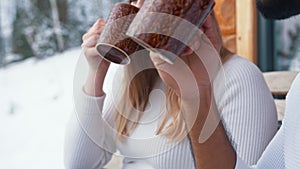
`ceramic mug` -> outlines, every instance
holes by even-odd
[[[98,41],[96,48],[100,56],[106,60],[118,64],[125,65],[130,63],[130,58],[129,56],[140,49],[142,47],[126,35],[128,28],[139,10],[137,7],[125,2],[120,2],[115,4],[111,11],[106,24],[103,29]]]
[[[145,0],[143,5],[135,17],[130,26],[126,34],[142,46],[147,49],[154,52],[159,53],[162,58],[172,64],[176,59],[178,55],[179,56],[188,48],[187,44],[188,42],[196,31],[195,28],[199,29],[204,22],[207,17],[211,12],[215,4],[214,0]]]

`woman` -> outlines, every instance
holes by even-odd
[[[103,90],[103,84],[110,64],[100,58],[94,48],[101,33],[101,29],[106,21],[99,19],[83,37],[83,49],[89,65],[89,73],[83,89],[79,91],[75,100],[76,111],[73,115],[67,128],[65,148],[65,162],[66,168],[102,168],[111,158],[112,154],[118,150],[124,156],[123,169],[140,168],[170,168],[174,169],[195,168],[194,157],[189,137],[184,134],[186,125],[181,110],[181,103],[185,101],[175,87],[165,83],[165,78],[162,72],[155,69],[148,69],[140,72],[139,69],[148,66],[155,68],[157,64],[152,53],[151,60],[147,52],[136,53],[140,57],[134,57],[129,65],[124,68],[124,75],[115,78],[123,78],[120,90],[114,86],[112,91],[120,91],[120,96],[109,93],[107,97]],[[271,95],[258,68],[250,62],[238,56],[231,53],[222,47],[222,41],[214,16],[209,16],[201,28],[216,49],[220,53],[226,78],[225,91],[222,95],[215,95],[218,109],[221,115],[223,123],[226,124],[227,135],[231,137],[231,143],[235,148],[239,156],[249,164],[255,163],[275,133],[277,128],[276,109]],[[195,55],[193,51],[188,50],[182,57]],[[199,43],[194,43],[192,49],[197,49]],[[140,7],[143,1],[139,1],[136,5]],[[255,145],[256,150],[248,149]],[[184,83],[193,83],[188,80]],[[218,75],[215,80],[218,81]]]

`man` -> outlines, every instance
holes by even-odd
[[[264,153],[260,159],[256,167],[252,168],[278,169],[285,168],[296,169],[300,168],[300,127],[299,123],[300,119],[300,114],[299,109],[300,107],[298,102],[300,98],[300,73],[296,78],[291,88],[287,97],[287,102],[284,122],[282,128],[278,132],[272,141],[266,149]],[[257,0],[257,7],[260,12],[267,18],[272,19],[284,19],[300,14],[300,0]],[[240,169],[249,168],[249,166],[246,166],[239,158],[236,165],[235,169]]]
[[[207,142],[199,145],[198,151],[204,153],[208,156],[210,156],[210,160],[200,156],[196,156],[196,160],[200,163],[206,163],[205,168],[220,168],[224,169],[228,168],[245,169],[251,168],[266,169],[300,169],[300,124],[299,126],[300,118],[300,73],[294,81],[286,99],[287,103],[283,125],[266,149],[256,166],[247,166],[236,154],[233,149],[228,143],[229,143],[228,139],[222,126],[217,128],[215,132]],[[300,0],[257,0],[257,7],[267,19],[285,19],[300,14]],[[223,155],[214,156],[218,152]],[[248,147],[250,149],[256,147]]]
[[[215,100],[212,96],[212,89],[202,81],[206,75],[205,71],[201,72],[201,68],[192,65],[200,60],[195,59],[186,63],[190,68],[192,73],[197,74],[201,74],[198,88],[200,92],[201,100],[200,104],[201,110],[198,110],[198,115],[195,123],[190,130],[190,135],[196,164],[197,168],[206,169],[256,169],[300,169],[300,101],[300,75],[298,75],[292,85],[286,100],[286,105],[285,118],[282,126],[276,135],[270,143],[255,166],[249,166],[238,157],[226,134],[222,121],[219,121],[216,128],[207,140],[201,143],[200,131],[207,126],[214,123],[214,117],[210,120],[208,117],[213,110],[213,115],[218,115],[218,111],[215,105]],[[284,19],[296,15],[300,13],[300,0],[257,0],[257,6],[264,16],[271,19]],[[174,80],[167,74],[160,70],[167,69],[172,70],[172,65],[167,64],[152,53],[150,55],[156,67],[157,67],[164,82],[170,86],[176,86]],[[207,28],[203,28],[203,32],[208,36],[209,32],[206,30],[210,30],[214,27],[206,24]],[[255,149],[257,147],[249,147],[249,150]],[[186,59],[194,59],[190,57]],[[197,77],[196,80],[198,84]]]

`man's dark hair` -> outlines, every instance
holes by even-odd
[[[295,15],[300,14],[300,0],[256,0],[258,10],[267,18],[272,19],[285,19]]]

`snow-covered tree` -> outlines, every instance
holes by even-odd
[[[68,0],[68,6],[67,21],[65,27],[67,32],[66,33],[66,38],[68,47],[75,46],[77,46],[81,44],[81,37],[88,29],[97,19],[98,18],[102,17],[102,10],[101,1],[97,0],[86,1],[78,0]]]
[[[57,52],[70,48],[79,46],[82,42],[81,37],[98,18],[107,18],[113,4],[123,0],[92,0],[88,1],[76,0],[3,0],[13,3],[14,11],[9,18],[12,19],[11,26],[12,33],[9,41],[10,41],[12,48],[10,51],[21,56],[21,59],[34,56],[41,58],[50,56]]]
[[[29,39],[28,34],[26,34],[26,30],[30,24],[30,15],[24,7],[23,7],[18,3],[16,3],[16,12],[14,17],[15,17],[12,28],[13,28],[12,37],[12,49],[14,53],[22,55],[25,58],[29,57],[34,55],[34,51],[32,48],[31,43]]]

